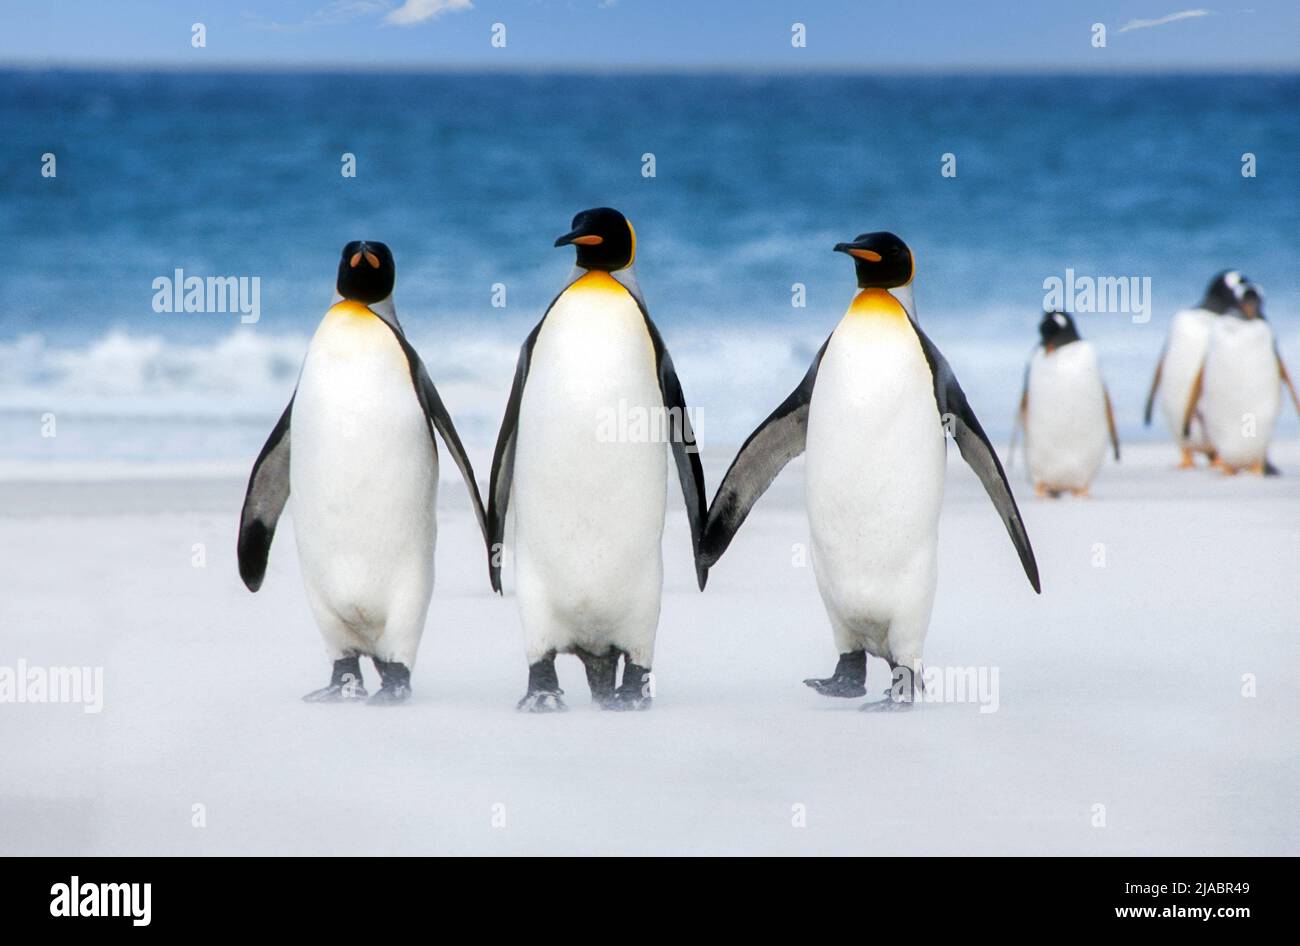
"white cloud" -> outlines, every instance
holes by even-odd
[[[412,25],[439,17],[445,13],[467,10],[473,7],[472,0],[406,0],[403,4],[385,17],[385,22],[397,25]]]
[[[1119,33],[1158,26],[1185,19],[1202,17],[1210,15],[1212,11],[1204,9],[1191,9],[1173,13],[1168,15],[1153,19],[1135,19],[1131,20],[1121,27]]]

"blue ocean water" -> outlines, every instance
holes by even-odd
[[[1300,366],[1300,76],[1034,76],[299,74],[0,71],[0,246],[0,409],[9,457],[238,458],[255,449],[290,392],[307,338],[330,300],[338,250],[352,238],[387,241],[398,260],[397,309],[471,441],[490,444],[509,386],[515,351],[568,273],[572,251],[551,248],[577,210],[606,203],[623,209],[638,228],[640,281],[711,440],[735,443],[791,389],[855,291],[850,262],[830,247],[864,230],[893,229],[915,249],[919,316],[953,363],[991,432],[1007,429],[1048,278],[1067,273],[1151,277],[1151,321],[1117,313],[1080,316],[1082,332],[1099,343],[1125,431],[1136,434],[1142,397],[1170,314],[1195,300],[1216,270],[1237,266],[1262,285],[1285,352]],[[155,313],[153,281],[179,269],[187,275],[260,276],[260,321],[242,325],[237,313]],[[42,411],[60,413],[60,437],[44,440],[29,434]],[[343,153],[356,155],[356,178],[340,175]],[[57,177],[41,176],[44,153],[56,155]],[[1256,155],[1257,176],[1242,177],[1243,153]],[[806,307],[792,306],[793,284],[806,286]],[[955,155],[956,177],[942,176],[942,155]],[[506,286],[506,307],[492,306],[494,284]]]

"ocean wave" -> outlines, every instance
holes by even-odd
[[[38,333],[0,342],[0,428],[7,458],[220,459],[253,456],[293,391],[309,337],[239,328],[206,344],[115,330],[82,345],[57,344]],[[737,445],[799,382],[835,318],[810,315],[807,326],[730,321],[724,325],[675,327],[665,332],[702,443]],[[503,325],[471,332],[412,334],[412,342],[421,353],[468,446],[490,452],[507,399],[524,330]],[[1009,429],[1027,356],[1035,340],[1031,325],[1017,334],[988,328],[1006,322],[974,313],[926,327],[953,365],[990,434],[1001,438]],[[1140,408],[1163,334],[1160,323],[1138,328],[1119,319],[1092,327],[1123,431],[1140,434]],[[47,413],[60,423],[58,440],[31,436]],[[1283,335],[1283,350],[1294,347],[1295,335]]]
[[[56,344],[36,332],[0,343],[0,411],[60,410],[87,416],[179,418],[198,417],[226,418],[275,417],[292,391],[310,339],[304,335],[276,335],[239,328],[210,343],[177,342],[155,334],[133,334],[116,329],[83,345]],[[688,389],[723,392],[749,388],[754,382],[784,376],[797,382],[820,342],[816,334],[744,329],[674,332],[673,355]],[[447,401],[466,411],[503,409],[522,340],[503,330],[424,338],[412,332],[412,339]]]
[[[198,452],[209,459],[244,455],[257,447],[291,395],[310,339],[305,335],[277,335],[241,328],[206,344],[115,330],[82,345],[58,344],[35,332],[0,343],[0,427],[5,428],[8,457],[60,456],[82,458],[100,454],[112,459],[147,459],[152,450],[171,460]],[[743,425],[757,420],[799,380],[821,341],[814,333],[793,337],[787,331],[674,331],[669,344],[703,436],[712,431],[743,439]],[[505,328],[425,337],[414,331],[412,341],[426,363],[467,444],[491,449],[508,395],[525,329],[514,333]],[[47,413],[57,419],[59,436],[44,444],[27,435]]]
[[[83,346],[53,345],[44,335],[28,334],[0,344],[0,410],[61,409],[83,414],[120,416],[264,413],[264,398],[292,389],[308,339],[265,335],[239,329],[211,344],[184,344],[155,335],[132,335],[122,331],[111,332]]]

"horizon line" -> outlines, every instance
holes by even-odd
[[[1300,75],[1300,63],[1225,64],[1211,67],[1155,64],[1109,64],[1104,66],[1045,63],[1014,65],[972,63],[925,66],[836,63],[797,66],[782,64],[763,65],[666,63],[577,65],[553,63],[490,64],[470,63],[336,63],[318,65],[311,63],[257,63],[239,60],[193,65],[174,60],[146,62],[39,60],[0,60],[0,71],[15,72],[62,71],[96,73],[290,74],[323,75],[371,74],[380,75],[679,75],[798,76],[802,75],[887,76],[1134,76],[1138,75],[1201,76]]]

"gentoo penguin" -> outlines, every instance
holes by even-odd
[[[1100,466],[1108,437],[1117,462],[1121,458],[1112,405],[1100,373],[1095,347],[1080,338],[1075,322],[1067,312],[1046,312],[1039,326],[1041,341],[1032,354],[1025,375],[1016,423],[1025,428],[1027,464],[1036,495],[1056,497],[1067,490],[1077,496],[1087,496],[1090,484]]]
[[[1295,409],[1300,413],[1300,400],[1281,357],[1273,331],[1264,317],[1262,294],[1253,284],[1246,284],[1239,307],[1214,322],[1204,362],[1193,381],[1182,421],[1182,431],[1186,436],[1198,419],[1216,455],[1216,465],[1229,475],[1245,470],[1261,474],[1270,472],[1267,452],[1279,412],[1282,384],[1288,386]]]
[[[916,322],[911,290],[915,262],[907,245],[891,232],[873,232],[833,247],[853,257],[860,290],[798,387],[749,437],[730,467],[709,510],[703,546],[703,563],[709,567],[723,554],[756,502],[789,460],[806,451],[806,497],[815,573],[840,656],[833,676],[804,682],[825,696],[864,696],[867,654],[886,659],[895,673],[892,698],[863,708],[902,706],[913,700],[937,579],[937,527],[945,476],[945,431],[951,434],[998,510],[1033,588],[1040,591],[1037,567],[1025,528],[1000,463],[947,361]]]
[[[1249,284],[1239,272],[1231,270],[1218,273],[1210,283],[1201,302],[1194,308],[1179,311],[1172,319],[1167,338],[1156,367],[1144,412],[1144,424],[1150,426],[1158,391],[1161,410],[1170,431],[1179,444],[1181,455],[1180,468],[1193,468],[1195,453],[1203,453],[1213,462],[1213,452],[1198,419],[1185,436],[1182,427],[1183,417],[1193,382],[1205,358],[1213,325],[1219,316],[1238,311],[1242,294]]]
[[[529,665],[528,689],[517,708],[537,713],[565,709],[555,670],[556,653],[574,653],[583,662],[594,702],[605,709],[646,709],[652,701],[651,667],[662,593],[662,540],[668,479],[665,440],[670,441],[689,521],[700,589],[708,577],[697,557],[705,510],[703,474],[682,389],[662,337],[651,320],[633,272],[637,238],[629,221],[613,208],[597,208],[580,212],[554,246],[576,246],[576,269],[523,344],[494,456],[488,514],[491,547],[500,552],[508,507],[514,507],[516,585]],[[609,419],[620,415],[647,421],[613,432]],[[492,585],[501,591],[499,556],[493,555]],[[620,656],[624,661],[621,683],[615,683]]]
[[[241,577],[251,592],[260,589],[276,524],[291,492],[294,497],[295,536],[309,603],[334,664],[330,684],[303,697],[310,703],[365,699],[359,657],[370,656],[381,678],[381,688],[367,701],[373,704],[401,703],[410,698],[410,679],[434,582],[435,507],[439,462],[433,432],[436,428],[465,479],[486,544],[486,517],[471,466],[449,415],[422,362],[399,326],[392,300],[396,269],[389,248],[380,242],[360,241],[345,245],[336,278],[339,300],[327,311],[311,341],[294,394],[253,466],[241,516],[237,553]]]

